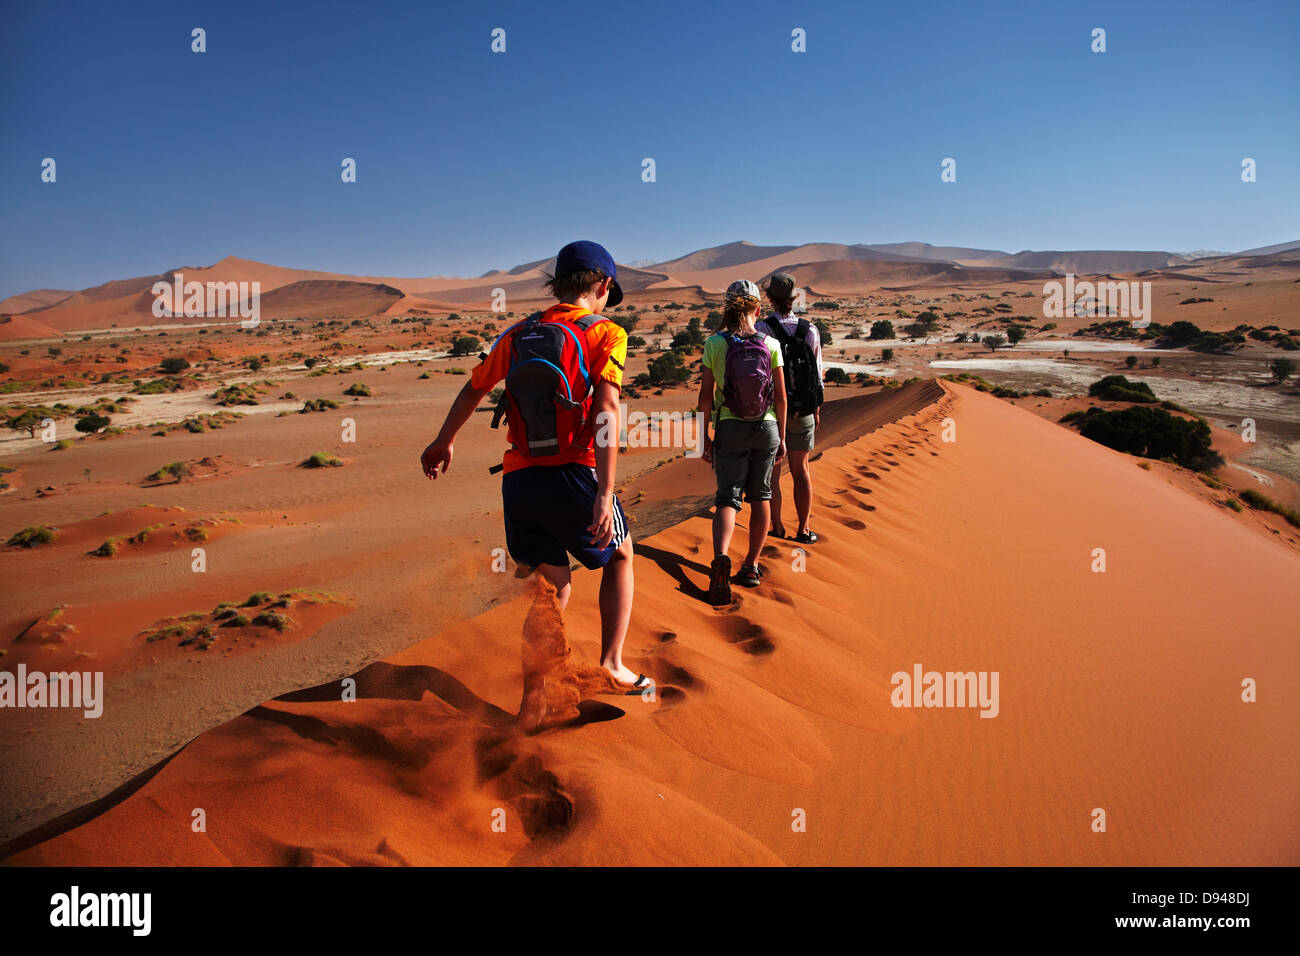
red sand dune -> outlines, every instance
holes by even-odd
[[[59,330],[31,316],[26,315],[0,316],[0,341],[11,341],[19,339],[38,338],[53,338],[62,335]]]
[[[946,397],[825,455],[814,465],[817,542],[802,559],[785,540],[769,543],[765,584],[718,611],[702,602],[710,547],[708,518],[694,517],[638,543],[636,600],[626,659],[658,682],[655,700],[608,694],[589,674],[598,646],[595,575],[580,571],[562,624],[549,594],[524,581],[517,599],[432,637],[357,674],[356,701],[342,702],[339,682],[284,696],[202,735],[162,767],[75,819],[88,821],[14,857],[24,864],[835,863],[932,864],[1300,864],[1294,820],[1300,730],[1293,628],[1300,605],[1300,558],[1123,456],[990,396],[945,384]],[[894,708],[890,675],[913,669],[999,672],[999,714],[989,720],[969,708]],[[515,714],[565,721],[576,709],[576,721],[528,736]],[[1242,678],[1259,681],[1258,703],[1241,701]],[[1105,548],[1108,571],[1093,573],[1094,548]],[[1094,808],[1106,811],[1106,832],[1092,831]],[[206,832],[191,828],[196,807],[206,814]]]

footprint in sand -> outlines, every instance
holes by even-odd
[[[772,588],[770,592],[771,596],[778,602],[786,605],[792,607],[796,606],[793,594],[782,589],[776,588]]]
[[[725,620],[724,633],[728,641],[749,655],[758,656],[773,653],[776,648],[775,642],[769,637],[765,628],[742,617],[731,617]]]
[[[863,522],[857,519],[853,519],[839,519],[843,525],[853,530],[863,530],[868,526]]]

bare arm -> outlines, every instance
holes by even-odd
[[[437,477],[439,466],[444,474],[451,465],[454,439],[458,432],[467,422],[484,397],[489,393],[490,389],[476,389],[468,381],[461,389],[448,412],[438,436],[424,451],[421,456],[422,467],[427,477],[433,479]]]
[[[709,434],[709,427],[712,420],[714,389],[715,391],[715,379],[713,371],[706,366],[703,370],[701,383],[697,406],[703,417],[703,445],[702,458],[707,462],[712,462],[712,439]]]
[[[780,461],[785,458],[786,452],[784,436],[786,432],[787,408],[788,404],[784,381],[784,373],[782,367],[773,368],[774,402],[774,407],[780,439],[776,460]]]
[[[596,537],[599,547],[606,547],[613,539],[613,500],[619,444],[619,388],[610,381],[603,379],[597,382],[591,410],[598,425],[597,433],[613,437],[609,440],[595,442],[595,465],[597,476],[597,497],[593,507],[593,522],[587,529]]]

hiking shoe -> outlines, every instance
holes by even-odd
[[[710,581],[708,598],[711,605],[715,606],[724,606],[730,604],[732,598],[730,585],[731,565],[730,557],[723,555],[718,555],[713,560],[710,571]]]
[[[747,588],[754,588],[758,587],[761,581],[761,571],[756,565],[744,565],[736,577],[736,583]]]

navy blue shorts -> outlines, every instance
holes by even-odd
[[[589,569],[603,567],[628,535],[626,517],[616,495],[613,499],[613,538],[607,547],[599,547],[589,530],[598,488],[596,470],[586,465],[571,463],[557,466],[533,466],[506,473],[503,478],[502,491],[507,548],[513,560],[522,565],[535,566],[539,564],[568,567],[568,553]]]

